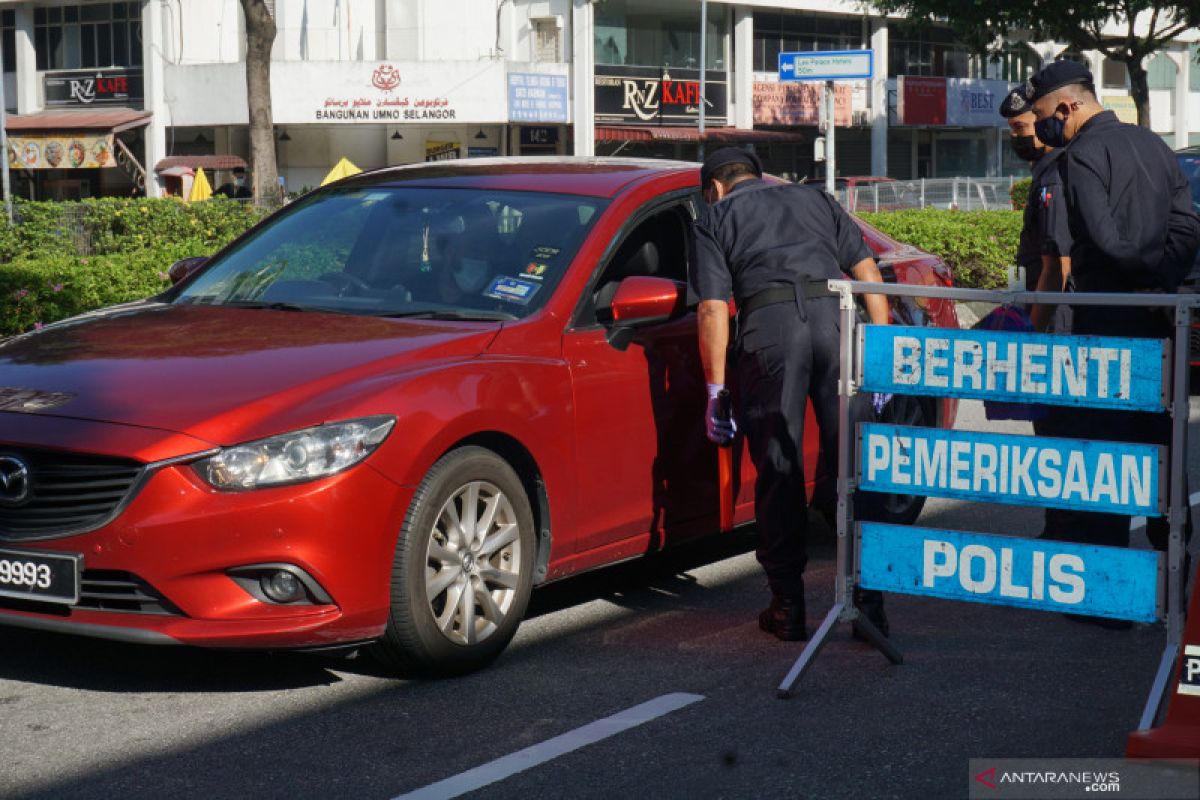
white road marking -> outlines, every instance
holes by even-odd
[[[1144,516],[1136,516],[1131,517],[1130,530],[1137,530],[1146,526],[1147,518]],[[1200,505],[1200,492],[1194,492],[1189,497],[1189,504],[1192,506]]]
[[[704,699],[701,695],[685,693],[671,693],[643,703],[490,762],[457,775],[397,797],[393,800],[447,800],[478,789],[576,750],[640,725]]]

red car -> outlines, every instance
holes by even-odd
[[[668,162],[521,158],[386,169],[340,181],[284,208],[209,259],[192,259],[171,268],[177,283],[161,296],[76,317],[0,344],[0,623],[129,641],[243,648],[324,648],[368,644],[404,673],[457,673],[481,667],[500,653],[515,632],[534,586],[717,530],[716,452],[703,435],[704,388],[695,329],[684,286],[691,250],[690,223],[700,207],[696,165]],[[939,261],[862,226],[889,279],[947,286],[950,274]],[[900,422],[949,425],[954,408],[901,397],[890,412]],[[897,316],[921,324],[958,326],[949,302],[895,305]],[[737,522],[752,521],[752,467],[742,458]],[[892,498],[896,518],[915,518],[919,499]]]

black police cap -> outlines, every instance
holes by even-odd
[[[703,163],[700,172],[701,188],[707,187],[711,181],[715,171],[722,167],[732,164],[741,163],[750,167],[755,174],[761,177],[763,173],[763,169],[760,159],[752,152],[733,147],[724,147],[717,150],[707,157]]]
[[[1032,104],[1027,93],[1028,83],[1022,83],[1011,90],[1006,96],[1000,105],[999,112],[1001,116],[1007,119],[1031,112]]]
[[[1033,102],[1064,86],[1074,84],[1093,84],[1093,77],[1089,70],[1078,62],[1067,60],[1054,61],[1032,77],[1029,82],[1031,90],[1028,99]]]

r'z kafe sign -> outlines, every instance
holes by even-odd
[[[862,388],[867,391],[1160,412],[1164,409],[1167,395],[1166,344],[1161,340],[1087,336],[1060,336],[1015,332],[933,329],[920,327],[868,325],[864,327]]]
[[[864,588],[903,593],[1148,622],[1158,619],[1158,576],[1161,553],[1152,551],[899,526],[861,522],[860,583]]]
[[[1164,503],[1160,478],[1166,448],[1152,445],[1049,438],[868,423],[860,426],[860,490],[966,499],[983,502],[1074,509],[1119,514],[1160,516]]]

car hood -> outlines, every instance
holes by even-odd
[[[275,416],[291,418],[305,403],[349,384],[397,372],[431,361],[471,359],[481,353],[502,327],[497,323],[465,323],[375,318],[324,313],[142,303],[79,317],[0,343],[0,410],[125,424],[184,433],[214,444],[228,444]]]

